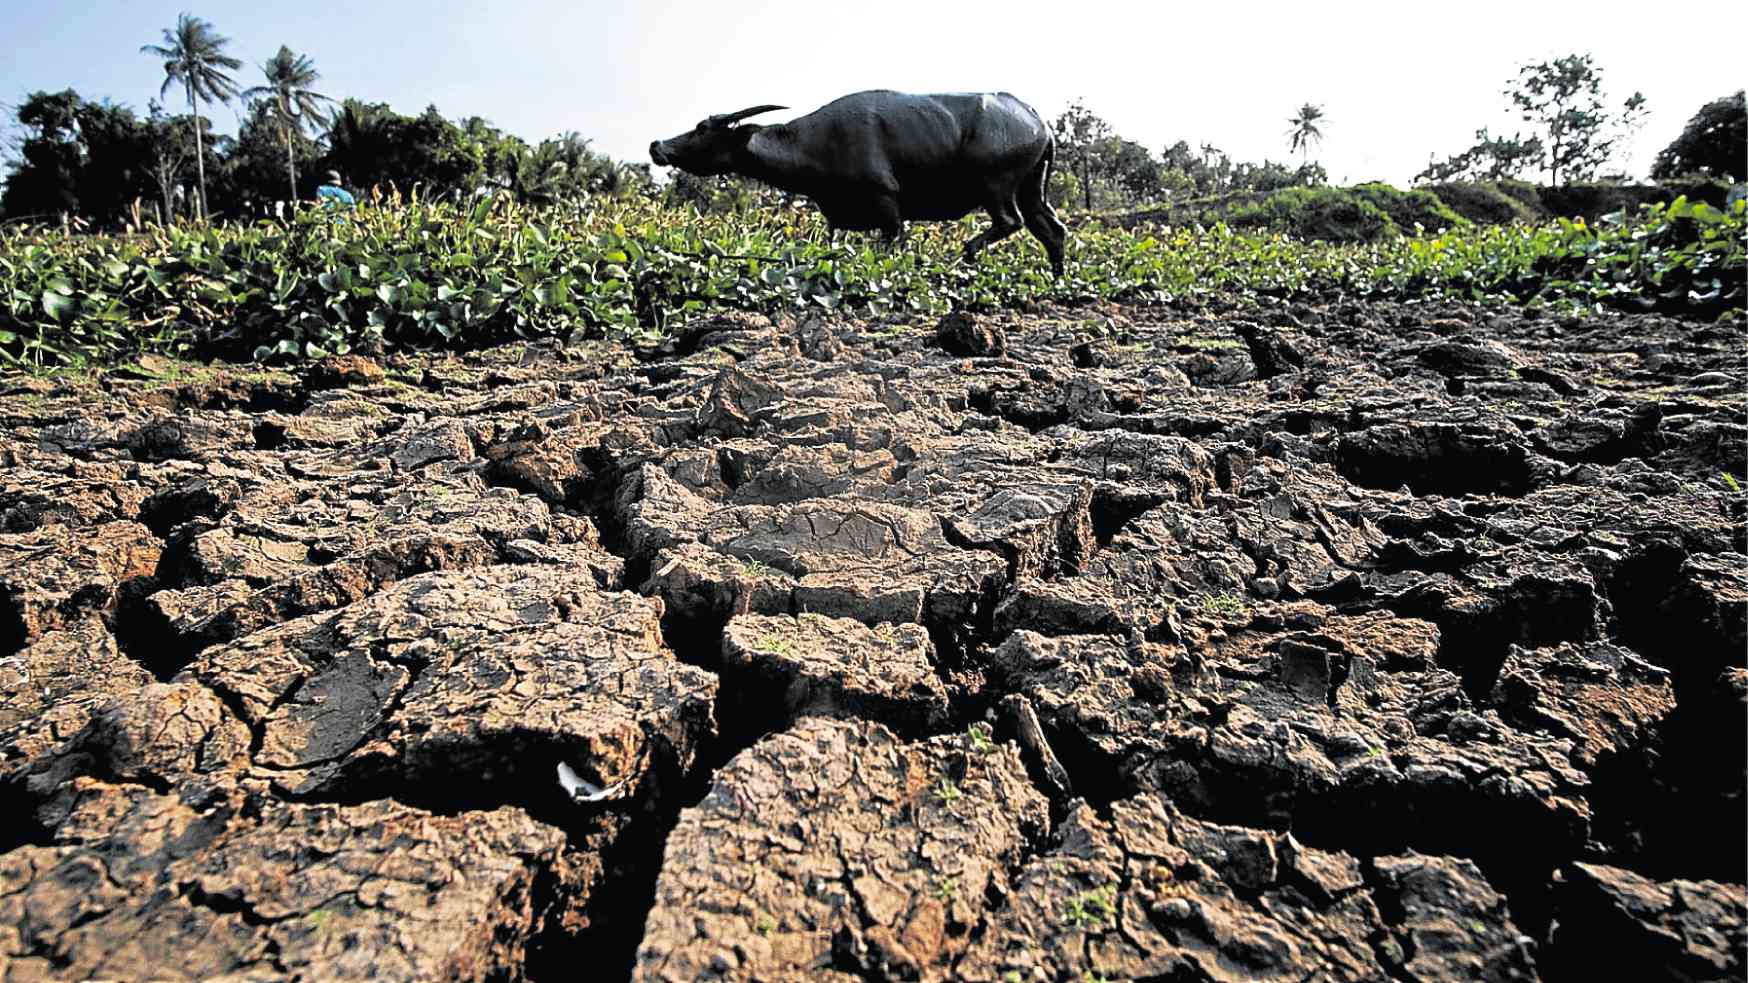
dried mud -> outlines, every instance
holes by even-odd
[[[0,381],[0,979],[1203,980],[1738,979],[1744,967],[1744,746],[1748,633],[1743,328],[1643,316],[1552,317],[1518,311],[1340,302],[1156,308],[1105,306],[949,317],[938,325],[720,316],[693,321],[660,349],[534,344],[467,355],[332,359],[296,375],[156,362],[91,378]]]

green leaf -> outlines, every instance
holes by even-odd
[[[67,294],[51,289],[43,291],[41,298],[42,309],[48,317],[64,324],[70,317],[77,305]]]

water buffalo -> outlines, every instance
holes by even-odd
[[[1025,227],[1042,242],[1055,273],[1061,275],[1066,231],[1044,196],[1054,157],[1053,135],[1035,110],[1009,93],[913,94],[876,90],[844,96],[792,122],[769,126],[741,123],[745,118],[787,107],[766,105],[708,117],[686,133],[650,144],[652,161],[703,176],[734,172],[814,200],[833,229],[880,230],[893,242],[902,238],[905,220],[953,220],[982,207],[991,215],[993,226],[964,245],[965,258]]]

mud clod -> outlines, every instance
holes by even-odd
[[[646,980],[690,980],[709,977],[798,978],[822,970],[851,978],[940,977],[967,951],[970,929],[983,923],[988,898],[1007,894],[1010,870],[1048,823],[1043,797],[1032,789],[1011,746],[975,752],[957,735],[907,744],[880,725],[810,718],[743,751],[722,770],[701,804],[685,812],[669,840],[634,978]]]

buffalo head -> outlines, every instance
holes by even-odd
[[[788,108],[776,105],[761,105],[732,113],[713,115],[698,123],[692,130],[666,140],[653,141],[650,147],[651,160],[657,165],[678,167],[695,175],[715,175],[731,170],[734,153],[746,142],[746,133],[734,124],[753,115]]]

